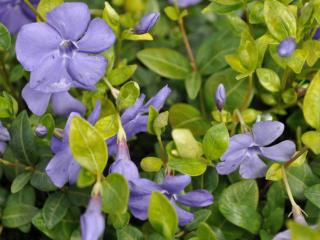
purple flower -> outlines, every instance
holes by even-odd
[[[106,59],[102,56],[92,54],[99,54],[111,47],[115,40],[115,36],[109,26],[100,18],[96,18],[90,21],[90,12],[87,5],[83,3],[65,3],[60,5],[48,13],[46,23],[33,23],[22,26],[17,38],[16,48],[17,58],[26,70],[31,72],[30,81],[23,90],[22,95],[31,111],[38,115],[42,115],[45,112],[50,100],[54,111],[60,115],[64,115],[68,114],[75,109],[81,113],[84,111],[83,105],[79,102],[71,97],[67,92],[71,87],[77,87],[92,90],[94,90],[96,82],[104,75],[107,64]]]
[[[118,142],[117,146],[118,146],[117,154],[115,162],[112,163],[109,169],[110,173],[118,173],[122,175],[129,181],[133,181],[139,178],[139,172],[134,162],[132,162],[130,156],[126,140],[122,139]]]
[[[55,185],[60,188],[64,186],[68,182],[72,184],[76,182],[78,175],[80,171],[80,166],[74,159],[69,146],[69,131],[71,122],[73,117],[80,114],[76,113],[71,113],[68,119],[64,130],[62,139],[59,139],[53,135],[51,143],[51,148],[54,154],[55,154],[48,164],[46,168],[46,172],[49,177],[54,184]],[[93,126],[97,122],[101,109],[101,103],[97,100],[96,107],[90,115],[88,120]]]
[[[296,48],[296,42],[294,38],[287,38],[280,43],[278,47],[278,52],[279,56],[284,57],[290,57],[292,55]]]
[[[0,123],[0,154],[3,154],[5,152],[7,145],[6,141],[10,141],[10,135],[8,129],[3,126],[1,122]]]
[[[284,126],[281,122],[275,121],[268,121],[264,122],[260,122],[253,124],[252,133],[237,134],[231,137],[229,146],[227,150],[221,158],[221,162],[217,165],[217,170],[219,174],[225,175],[235,171],[240,166],[240,175],[244,178],[255,178],[264,177],[267,170],[267,165],[261,160],[259,156],[272,160],[282,162],[287,161],[292,157],[295,152],[295,145],[292,141],[286,140],[272,146],[266,147],[276,140],[284,132]]]
[[[25,4],[24,0],[3,0],[5,1],[0,1],[0,22],[4,24],[12,34],[17,34],[20,29],[23,25],[33,22],[36,20],[35,16],[29,7]],[[30,2],[35,6],[38,4],[39,0],[31,0]]]
[[[144,34],[150,32],[151,30],[158,20],[160,16],[160,13],[158,12],[153,12],[155,13],[151,13],[143,17],[140,21],[138,25],[134,28],[134,32],[138,34]]]
[[[177,0],[177,3],[180,8],[187,8],[187,7],[195,5],[201,2],[203,0]],[[172,4],[174,4],[175,0],[170,0],[168,1]]]
[[[121,117],[121,121],[124,129],[126,133],[127,139],[131,138],[135,135],[139,133],[147,131],[148,117],[149,107],[152,106],[158,111],[162,108],[166,100],[171,93],[171,89],[166,85],[153,97],[145,104],[144,103],[145,96],[143,93],[133,106],[129,108],[124,111]],[[117,139],[118,138],[114,137],[108,140],[108,151],[110,155],[115,156],[117,153]]]
[[[320,38],[320,27],[318,28],[317,29],[313,37],[314,40],[319,40]]]
[[[215,102],[218,110],[221,111],[224,107],[226,96],[226,94],[225,89],[223,84],[219,84],[216,91],[215,98]]]
[[[81,234],[82,240],[98,240],[103,233],[104,232],[105,224],[105,219],[102,213],[101,212],[101,208],[102,204],[101,201],[101,197],[99,195],[91,197],[91,198],[87,208],[85,212],[81,217],[80,220],[81,230]]]
[[[191,177],[186,175],[180,175],[178,176],[167,176],[161,184],[157,184],[147,179],[138,179],[130,183],[131,190],[130,194],[129,205],[130,210],[133,216],[141,220],[146,220],[148,217],[148,208],[152,191],[158,191],[164,194],[171,202],[175,208],[177,212],[179,220],[179,225],[183,226],[191,222],[194,218],[193,214],[183,209],[176,204],[178,203],[186,206],[193,207],[205,207],[211,205],[213,202],[213,197],[208,191],[204,190],[194,190],[189,192],[185,194],[180,194],[184,189],[191,181]]]
[[[39,137],[44,137],[48,134],[48,130],[47,127],[46,127],[43,125],[40,124],[36,126],[35,131],[36,135]]]

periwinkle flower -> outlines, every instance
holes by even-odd
[[[39,137],[44,137],[48,134],[48,130],[47,127],[41,124],[40,124],[36,126],[35,130],[35,134]]]
[[[221,162],[217,166],[217,170],[219,174],[226,175],[237,170],[240,166],[240,175],[244,178],[255,178],[264,177],[267,170],[267,165],[261,160],[259,156],[272,160],[282,162],[290,160],[296,150],[295,145],[292,141],[286,140],[272,146],[266,147],[277,139],[284,132],[284,124],[277,121],[267,121],[265,122],[260,122],[253,124],[252,133],[237,134],[230,138],[230,143],[228,149],[221,158]]]
[[[98,195],[96,196],[92,196],[90,200],[87,208],[85,212],[81,217],[80,219],[81,231],[81,236],[82,240],[98,240],[102,235],[104,231],[105,225],[105,219],[101,211],[102,204],[101,199],[102,198]]]
[[[0,121],[0,154],[3,154],[5,152],[7,145],[6,141],[10,141],[10,134],[7,128],[4,127]]]
[[[133,161],[131,161],[130,154],[128,148],[127,143],[125,139],[121,139],[117,144],[118,148],[116,157],[115,161],[111,164],[110,169],[109,168],[110,173],[118,173],[122,175],[129,181],[133,181],[139,178],[139,173],[138,169]]]
[[[25,0],[3,0],[5,1],[0,1],[0,22],[4,24],[12,34],[17,34],[20,29],[23,25],[33,22],[37,19],[36,18],[34,14],[24,1]],[[39,0],[30,0],[34,7],[38,4]]]
[[[317,29],[313,37],[314,40],[319,40],[320,38],[320,27],[318,28]]]
[[[280,42],[280,43],[278,47],[278,52],[279,56],[284,57],[290,57],[294,52],[296,48],[296,40],[293,38],[288,38]]]
[[[135,135],[139,133],[147,131],[148,117],[149,107],[152,106],[158,111],[160,111],[171,92],[171,89],[166,85],[153,97],[146,103],[144,104],[145,95],[143,93],[133,106],[129,108],[124,111],[121,117],[121,121],[124,129],[126,133],[127,139],[131,138]],[[115,156],[117,153],[117,139],[118,138],[114,137],[108,140],[108,151],[110,155]]]
[[[223,110],[225,103],[226,98],[226,94],[225,89],[223,84],[219,84],[216,91],[215,98],[215,102],[218,110],[221,111]]]
[[[31,72],[30,81],[23,90],[22,95],[28,106],[32,112],[38,115],[42,115],[46,110],[50,100],[51,100],[53,111],[60,115],[66,115],[76,110],[82,114],[85,110],[83,105],[68,94],[68,90],[72,87],[76,87],[90,90],[94,90],[96,82],[104,75],[107,64],[106,59],[100,55],[94,55],[101,53],[111,47],[115,40],[115,36],[110,27],[100,18],[96,18],[90,21],[90,12],[88,6],[83,3],[63,3],[46,14],[47,19],[45,23],[31,23],[23,26],[20,31],[17,37],[16,48],[17,58],[26,70]]]
[[[158,12],[153,12],[155,13],[151,13],[143,17],[140,21],[138,25],[134,28],[134,32],[137,34],[144,34],[150,32],[153,27],[156,23],[160,17],[160,13]]]
[[[54,185],[60,188],[64,186],[68,182],[72,184],[76,182],[78,175],[80,171],[80,166],[74,159],[70,149],[69,142],[69,135],[70,125],[72,120],[74,116],[79,115],[78,113],[71,113],[68,119],[64,130],[62,139],[59,139],[53,135],[51,143],[51,151],[55,154],[48,164],[46,168],[46,173],[50,178]],[[96,106],[92,113],[89,115],[88,121],[93,125],[96,123],[99,117],[101,109],[101,105],[100,101],[97,101]]]
[[[162,193],[168,198],[175,208],[177,212],[179,220],[179,225],[183,226],[191,222],[194,218],[193,214],[183,209],[176,204],[178,203],[186,206],[193,207],[205,207],[211,205],[213,202],[213,197],[208,191],[200,189],[191,191],[184,194],[181,193],[187,185],[189,185],[191,181],[191,177],[186,175],[180,175],[178,176],[167,176],[161,184],[157,184],[147,179],[140,178],[130,183],[131,190],[130,194],[129,205],[130,210],[133,216],[141,220],[146,220],[148,217],[148,208],[152,191],[157,191]]]
[[[168,1],[172,4],[176,3],[174,2],[177,1],[178,6],[181,8],[186,8],[197,4],[201,2],[203,0],[170,0]]]

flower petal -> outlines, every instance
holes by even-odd
[[[194,218],[193,214],[189,212],[186,211],[175,204],[172,205],[174,205],[177,212],[179,222],[179,226],[183,226],[191,222]]]
[[[7,147],[7,144],[4,142],[0,141],[0,154],[4,154],[5,151]]]
[[[178,0],[177,3],[179,7],[184,8],[195,5],[201,2],[203,0]],[[171,4],[172,3],[173,5],[174,1],[175,0],[169,0]]]
[[[31,23],[23,26],[18,34],[16,44],[16,52],[17,58],[26,70],[31,71],[43,64],[43,59],[48,56],[58,52],[59,43],[60,43],[62,39],[56,31],[46,23]]]
[[[139,178],[139,172],[137,166],[130,160],[117,160],[111,164],[110,169],[109,171],[112,173],[119,173],[129,181],[131,181],[135,180]]]
[[[280,122],[276,121],[267,121],[263,122],[259,122],[254,124],[252,130],[254,138],[254,142],[259,146],[265,146],[270,144],[275,141],[278,137],[280,137],[284,130],[284,124]]]
[[[50,93],[44,93],[39,91],[33,90],[35,89],[30,88],[30,83],[26,84],[22,91],[22,96],[26,103],[28,107],[34,114],[39,116],[43,115],[46,111],[48,107],[49,102],[51,95]]]
[[[245,158],[240,165],[240,174],[243,178],[248,179],[253,179],[257,178],[264,177],[267,170],[267,166],[258,156],[256,152],[252,151],[251,151],[249,152],[248,152]]]
[[[160,16],[160,13],[158,12],[154,12],[144,16],[140,21],[138,25],[134,28],[134,32],[138,34],[143,34],[147,33],[151,30],[158,20]]]
[[[286,230],[284,231],[283,231],[277,234],[272,240],[291,240],[291,232],[290,230]]]
[[[293,142],[289,140],[285,140],[287,141],[283,141],[275,145],[268,147],[262,147],[260,148],[262,156],[271,160],[279,161],[281,162],[290,160],[294,154],[296,150],[296,146],[295,146],[294,142]]]
[[[184,205],[186,205],[192,207],[205,207],[211,205],[213,202],[213,196],[207,190],[199,189],[201,190],[197,190],[191,191],[181,196],[178,196],[176,200],[178,202]]]
[[[69,147],[68,147],[61,151],[54,155],[54,156],[50,161],[46,168],[46,172],[55,186],[61,188],[68,182],[69,178],[69,166],[72,161],[74,161],[70,150]]]
[[[46,57],[42,60],[42,64],[35,69],[31,72],[30,81],[30,87],[38,91],[49,93],[59,92],[63,91],[67,91],[71,88],[72,84],[72,80],[69,74],[67,73],[63,57],[62,59],[56,51],[55,54]]]
[[[97,122],[100,116],[101,110],[101,102],[102,101],[98,100],[97,99],[95,107],[91,113],[88,118],[88,122],[92,124],[93,125]]]
[[[168,191],[168,192],[172,194],[179,193],[188,185],[191,183],[191,177],[187,175],[180,175],[178,176],[167,176],[164,180],[161,185],[161,187]]]
[[[148,118],[148,116],[143,116],[139,115],[127,123],[123,125],[125,131],[128,139],[132,138],[134,136],[139,133],[148,131],[147,130]]]
[[[150,99],[149,100],[144,106],[141,110],[141,112],[145,112],[145,113],[149,112],[149,107],[152,106],[158,111],[162,108],[165,103],[171,92],[171,90],[167,85],[165,86],[157,92],[157,94]]]
[[[129,203],[129,208],[133,216],[138,219],[142,220],[146,220],[148,217],[148,210],[151,194],[146,194],[148,195],[130,196]]]
[[[54,27],[61,35],[63,39],[76,41],[80,39],[80,37],[84,34],[87,29],[90,19],[90,13],[89,9],[87,5],[83,3],[63,3],[51,11],[47,13],[47,23]]]
[[[76,182],[81,169],[80,165],[73,159],[72,160],[69,165],[68,172],[69,179],[68,180],[70,184],[75,184]]]
[[[76,53],[68,62],[67,69],[73,80],[78,81],[74,83],[77,87],[81,87],[90,90],[95,89],[95,85],[103,76],[107,67],[107,63],[106,59],[102,56],[91,56],[81,53]]]
[[[144,102],[145,96],[144,94],[141,94],[138,100],[136,100],[135,104],[129,108],[124,111],[121,117],[121,120],[123,124],[125,124],[131,120],[136,117],[136,116],[139,112],[142,107]]]
[[[61,140],[54,136],[52,136],[51,141],[51,145],[50,143],[51,151],[54,153],[58,153],[56,152],[62,151],[63,147],[64,149],[64,145],[62,141],[63,140]]]
[[[130,182],[130,186],[131,192],[130,196],[135,196],[146,195],[150,194],[154,191],[162,191],[162,188],[157,184],[156,183],[144,178],[140,178]]]
[[[64,116],[69,114],[72,112],[76,112],[81,114],[82,115],[85,113],[86,109],[84,105],[79,101],[71,96],[68,92],[63,92],[59,93],[54,93],[52,96],[52,100],[51,102],[53,111],[58,115],[62,115]]]
[[[253,145],[253,139],[251,134],[246,133],[244,134],[239,134],[235,135],[230,138],[230,142],[227,150],[221,158],[221,160],[225,161],[223,160],[229,158],[230,158],[229,155],[233,155],[235,151],[236,152],[245,150],[252,145]]]
[[[217,172],[221,175],[227,175],[237,170],[238,166],[239,167],[243,160],[246,153],[246,151],[245,150],[241,151],[236,151],[233,158],[228,158],[221,162],[217,164],[216,168]]]
[[[79,51],[87,53],[94,54],[100,53],[107,50],[108,49],[114,44],[115,40],[115,36],[112,30],[106,23],[103,19],[99,18],[96,18],[91,21],[85,34],[78,42],[77,44],[79,48]]]

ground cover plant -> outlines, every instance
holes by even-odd
[[[96,240],[100,239],[139,240],[175,240],[320,240],[320,186],[320,0],[94,0],[86,1],[40,0],[0,0],[0,144],[0,239],[13,239]]]

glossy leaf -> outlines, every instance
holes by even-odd
[[[280,90],[281,86],[280,78],[279,77],[277,73],[270,69],[264,68],[260,68],[256,71],[259,81],[263,87],[271,92],[277,92]]]
[[[0,51],[6,51],[10,49],[11,43],[11,36],[7,28],[1,23],[0,24]]]
[[[163,162],[160,158],[154,157],[146,157],[141,160],[140,165],[143,170],[147,172],[158,172],[161,168],[163,164]]]

